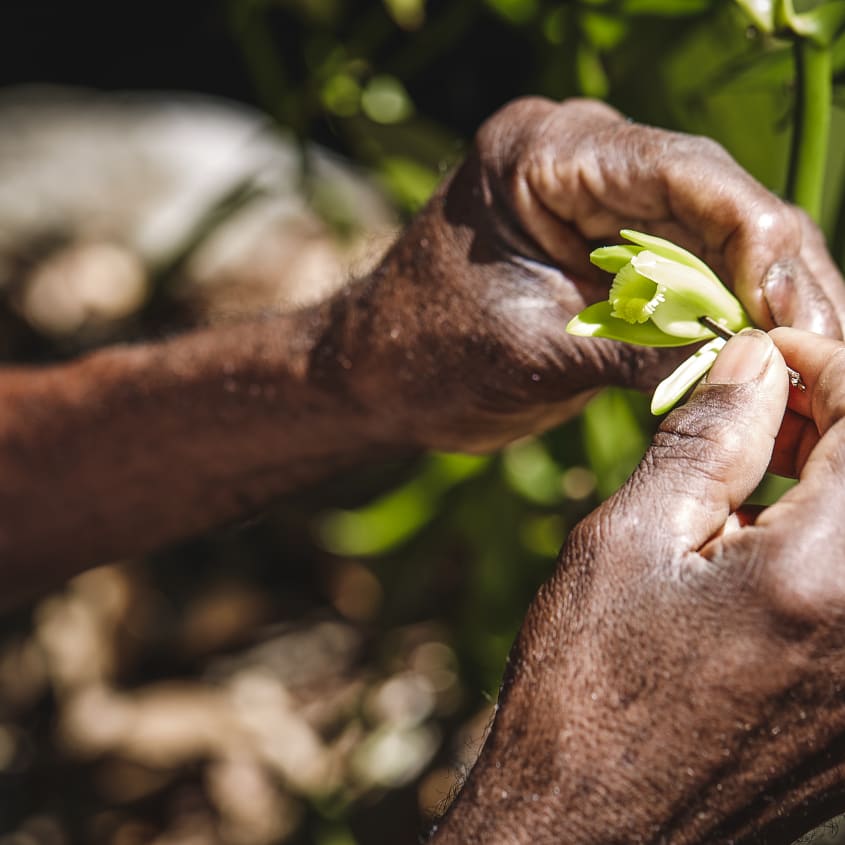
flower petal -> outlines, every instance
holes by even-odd
[[[724,286],[721,281],[706,263],[691,253],[670,241],[651,235],[628,229],[620,230],[620,235],[628,240],[645,248],[655,254],[698,270],[720,285]]]
[[[775,25],[775,14],[773,0],[737,0],[738,4],[744,9],[746,13],[760,30],[767,33],[773,32]]]
[[[695,317],[710,316],[735,331],[750,325],[750,320],[739,302],[711,273],[703,274],[696,269],[652,252],[645,250],[632,259],[632,264],[640,274],[665,287],[667,301],[670,293],[674,294],[693,312]]]
[[[688,338],[680,338],[667,334],[656,327],[651,321],[640,324],[633,324],[612,316],[612,305],[607,301],[602,301],[586,308],[570,320],[566,327],[566,331],[571,334],[584,337],[598,337],[621,341],[636,345],[655,347],[674,347],[687,345],[693,342]]]
[[[719,352],[727,342],[718,336],[703,346],[687,359],[671,374],[658,385],[652,398],[651,407],[652,414],[659,415],[669,411],[687,392],[693,385],[705,375],[714,362]]]
[[[656,327],[668,334],[679,337],[686,337],[690,343],[700,340],[704,340],[713,336],[713,332],[706,328],[699,322],[698,317],[701,313],[699,310],[691,308],[688,304],[670,291],[666,291],[663,296],[663,301],[654,309],[651,318]]]
[[[601,269],[614,274],[618,273],[635,255],[641,251],[642,247],[622,244],[603,247],[593,250],[590,254],[590,261]]]

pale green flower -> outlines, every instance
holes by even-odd
[[[762,32],[783,37],[797,36],[808,39],[821,46],[829,46],[838,38],[845,23],[845,2],[841,0],[824,0],[800,12],[796,11],[794,0],[735,0],[757,28]],[[799,7],[808,5],[798,3]]]
[[[734,333],[752,324],[741,305],[707,265],[689,252],[666,240],[630,230],[622,230],[621,235],[632,243],[600,248],[591,253],[591,261],[602,269],[615,274],[607,300],[587,307],[570,321],[566,329],[571,334],[588,337],[602,337],[650,347],[674,347],[709,340],[657,387],[652,402],[652,412],[658,414],[669,410],[709,369],[725,342],[702,324],[699,318],[707,316]]]
[[[776,17],[774,0],[737,0],[738,5],[741,7],[757,27],[763,32],[770,33],[775,29]]]

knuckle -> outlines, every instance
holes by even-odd
[[[546,120],[555,107],[555,102],[542,97],[529,96],[516,99],[503,106],[483,123],[476,134],[475,146],[483,152],[499,149],[502,143],[511,140],[517,135],[522,135]]]
[[[724,146],[714,139],[706,136],[698,135],[688,135],[678,134],[678,137],[684,138],[686,151],[695,155],[700,158],[708,160],[725,161],[734,161]]]
[[[791,253],[797,253],[800,247],[802,235],[802,225],[799,214],[796,208],[784,202],[767,190],[761,187],[761,192],[753,213],[748,216],[746,226],[747,237],[753,242],[760,242],[768,245],[775,244],[785,247]]]
[[[620,506],[618,498],[615,496],[605,502],[588,516],[579,522],[570,530],[561,554],[560,563],[567,568],[574,566],[587,570],[592,566],[592,562],[600,558],[613,557],[611,550],[617,545],[620,537],[624,537],[626,546],[630,541],[632,527],[626,517],[625,508]]]
[[[813,537],[808,539],[805,532],[781,527],[771,532],[760,542],[749,558],[758,562],[759,576],[756,580],[758,596],[773,622],[774,632],[783,637],[800,639],[838,630],[840,639],[845,640],[845,628],[841,625],[845,618],[845,571],[840,564],[844,550],[842,532],[835,524],[835,519],[826,516],[813,524]]]
[[[762,589],[767,608],[776,622],[776,630],[782,635],[803,637],[833,625],[839,629],[845,616],[845,596],[842,583],[835,583],[838,579],[831,577],[832,573],[827,569],[799,566],[787,571],[778,566],[776,573],[770,572],[762,581]]]
[[[725,164],[735,164],[733,159],[728,152],[719,142],[706,136],[683,133],[649,127],[642,127],[654,144],[666,153],[671,153],[663,160],[670,169],[680,166],[687,169],[692,166],[699,167],[703,164],[709,168],[715,163],[721,167]]]
[[[766,256],[766,262],[770,264],[786,258],[793,259],[800,253],[804,227],[799,209],[781,199],[735,164],[744,184],[733,198],[733,212],[738,222],[733,236],[739,249],[750,251]]]
[[[605,103],[597,100],[576,97],[565,100],[556,107],[557,115],[567,120],[587,120],[593,123],[618,122],[622,120],[622,116],[617,110]]]
[[[800,251],[802,240],[802,225],[795,208],[784,202],[735,164],[737,175],[736,189],[724,198],[724,210],[734,225],[725,243],[725,248],[739,254],[755,256],[760,265],[759,271],[768,275],[777,272],[795,276],[796,270],[794,262]]]

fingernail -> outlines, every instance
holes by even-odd
[[[746,329],[730,340],[719,354],[711,369],[707,378],[708,384],[737,384],[749,382],[757,378],[765,371],[772,356],[773,343],[766,333],[757,329]]]
[[[791,260],[776,262],[768,271],[762,285],[762,293],[769,310],[774,325],[783,326],[792,326],[816,333],[838,338],[842,336],[840,321],[830,301],[819,285],[812,280],[802,263]]]
[[[762,285],[762,292],[774,325],[792,325],[794,321],[796,297],[795,276],[795,267],[792,261],[784,260],[772,265],[767,272]]]

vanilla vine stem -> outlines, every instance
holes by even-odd
[[[796,73],[795,114],[787,183],[787,197],[806,211],[818,223],[821,218],[833,91],[832,49],[830,45],[820,45],[810,38],[796,35],[793,40]]]

